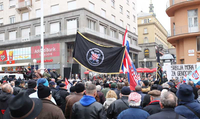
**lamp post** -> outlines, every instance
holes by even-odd
[[[36,64],[37,60],[35,59],[33,59],[34,66],[34,70],[36,70]]]
[[[43,29],[44,25],[42,24],[44,24],[43,13],[43,0],[40,0],[41,4],[41,22],[40,20],[41,24],[40,22],[41,28],[41,65],[40,70],[41,68],[41,74],[45,73],[44,72],[44,38],[43,31],[44,27]]]

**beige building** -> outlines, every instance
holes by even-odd
[[[128,32],[128,36],[130,43],[130,55],[134,62],[137,68],[138,66],[138,55],[141,49],[138,45],[137,29],[136,0],[125,0],[121,1],[117,0],[44,0],[44,42],[46,46],[45,51],[45,68],[54,69],[58,70],[63,76],[64,72],[63,68],[64,69],[74,66],[79,70],[71,71],[84,77],[84,73],[83,72],[87,70],[80,66],[74,65],[75,63],[72,58],[74,44],[76,32],[78,30],[84,35],[90,39],[100,44],[112,46],[121,46],[124,32],[127,26]],[[0,0],[0,55],[3,56],[3,53],[7,52],[7,59],[0,59],[0,65],[3,64],[9,63],[10,60],[15,60],[14,64],[23,63],[31,63],[31,67],[33,67],[33,59],[37,59],[36,67],[40,67],[40,23],[40,0]],[[10,69],[15,69],[15,67],[11,67]],[[9,53],[13,53],[11,57]]]

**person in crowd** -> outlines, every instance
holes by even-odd
[[[197,99],[198,98],[198,94],[197,93],[198,89],[194,86],[194,82],[192,81],[188,81],[188,85],[192,86],[194,95],[195,95],[194,99]]]
[[[174,93],[171,92],[166,90],[166,92],[162,93],[161,92],[160,106],[162,109],[161,111],[152,115],[147,118],[149,119],[186,119],[186,118],[176,113],[175,113],[174,109],[177,105],[177,98]]]
[[[198,91],[198,96],[197,100],[200,104],[200,88]]]
[[[115,90],[116,88],[116,83],[112,83],[111,86],[111,90]]]
[[[123,83],[118,82],[117,84],[117,88],[114,90],[117,95],[117,99],[120,99],[120,93],[123,86]]]
[[[19,79],[18,81],[17,79],[15,82],[15,87],[12,89],[14,90],[13,95],[17,95],[22,89],[19,87],[20,83]]]
[[[40,119],[36,117],[40,114],[43,107],[42,106],[42,101],[40,99],[30,98],[28,96],[25,92],[21,92],[13,98],[10,102],[10,106],[9,104],[7,111],[6,109],[4,116],[3,115],[3,119]]]
[[[77,102],[73,105],[72,110],[72,119],[78,119],[82,118],[89,119],[93,118],[96,119],[106,119],[105,111],[103,109],[103,105],[96,101],[95,98],[97,94],[96,87],[94,84],[89,84],[86,88],[86,95],[83,96],[80,101]]]
[[[150,91],[150,88],[148,80],[144,80],[143,83],[142,87],[142,91],[145,95],[146,94]]]
[[[141,95],[136,92],[132,92],[129,96],[128,100],[129,104],[129,108],[123,111],[118,115],[117,119],[146,119],[149,115],[149,113],[139,108],[141,103]]]
[[[49,85],[48,81],[46,80],[48,79],[42,78],[41,78],[37,80],[37,87],[39,84],[43,84],[43,85],[48,87]],[[37,91],[29,95],[30,98],[38,98]],[[57,105],[57,104],[54,98],[52,96],[51,100],[53,103]]]
[[[104,90],[103,88],[101,92],[105,95],[103,96],[106,97],[106,93],[110,90],[109,85],[107,82],[104,86]]]
[[[175,112],[187,118],[192,119],[199,119],[200,117],[200,103],[199,103],[195,100],[194,99],[193,89],[190,85],[184,84],[182,84],[179,88],[176,94],[179,100],[179,103],[177,107],[175,108]]]
[[[65,118],[63,113],[61,109],[54,104],[51,100],[52,97],[51,90],[49,87],[45,86],[41,83],[38,86],[38,90],[37,94],[38,96],[42,101],[42,103],[43,107],[41,112],[38,116],[37,119],[63,119]]]
[[[141,95],[141,106],[142,104],[142,103],[144,99],[144,96],[147,94],[143,94],[142,91],[142,87],[138,85],[135,87],[135,92],[136,92]]]
[[[147,106],[151,101],[150,99],[150,95],[149,94],[145,94],[144,98],[142,102],[142,106],[143,108]]]
[[[38,79],[42,78],[42,73],[41,75],[40,70],[34,70],[34,74],[36,77],[36,79]]]
[[[108,107],[107,112],[107,117],[110,119],[117,119],[117,116],[124,110],[125,110],[129,108],[128,97],[131,92],[130,88],[126,86],[124,86],[121,91],[120,96],[121,98],[115,101]]]
[[[108,108],[111,104],[112,103],[117,99],[117,95],[116,94],[113,90],[109,90],[106,95],[106,100],[103,105],[106,112]]]
[[[70,89],[70,95],[75,95],[76,94],[76,90],[75,86],[71,86]]]
[[[75,88],[76,94],[74,95],[70,95],[66,97],[66,101],[65,114],[66,119],[70,119],[72,114],[72,108],[73,104],[79,101],[83,96],[85,92],[85,85],[81,83],[77,83],[75,86]]]
[[[50,80],[51,76],[51,73],[50,75],[47,69],[45,69],[43,75],[43,77],[47,79],[48,80]]]
[[[104,104],[105,100],[104,94],[101,92],[101,86],[99,85],[96,86],[98,97],[99,95],[100,103],[103,104]]]
[[[37,84],[35,80],[29,80],[28,83],[28,89],[26,90],[26,94],[29,95],[36,92],[37,88],[36,84]]]
[[[170,81],[171,82],[168,82],[169,87],[169,91],[173,92],[175,95],[177,91],[177,87],[176,89],[174,82]]]
[[[25,82],[26,81],[22,80],[21,79],[19,87],[23,90],[26,90],[25,86]]]
[[[167,75],[165,73],[163,76],[163,83],[168,82]]]
[[[55,100],[55,95],[58,91],[58,89],[57,91],[55,87],[56,83],[54,81],[50,81],[49,84],[49,86],[52,92],[52,96]]]
[[[162,89],[170,90],[169,89],[169,85],[167,83],[163,83],[162,85]]]
[[[160,102],[160,96],[161,92],[158,90],[153,90],[147,93],[150,95],[150,101],[151,101],[146,107],[142,108],[150,114],[150,115],[160,112],[161,110],[159,102]]]
[[[64,114],[65,112],[66,100],[65,99],[69,94],[65,87],[66,85],[64,83],[60,83],[62,84],[59,84],[60,88],[58,92],[57,92],[60,96],[60,106],[58,103],[58,105],[62,110]]]
[[[13,89],[10,84],[7,83],[2,85],[2,90],[0,94],[0,119],[4,119],[2,118],[3,116],[5,111],[9,105],[10,104],[10,100],[15,96],[11,95],[13,94]]]

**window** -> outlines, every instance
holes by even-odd
[[[152,67],[152,62],[148,61],[146,63],[146,67],[149,67],[147,68]]]
[[[101,16],[105,18],[106,16],[106,11],[103,9],[101,9]]]
[[[197,37],[197,51],[200,51],[200,37]]]
[[[107,34],[107,27],[103,25],[100,24],[100,33],[105,34]]]
[[[127,28],[130,32],[130,24],[127,24]]]
[[[124,14],[123,13],[123,6],[120,5],[120,13]]]
[[[67,32],[68,36],[70,34],[76,34],[77,30],[77,19],[69,19],[71,20],[67,20]]]
[[[123,20],[120,20],[120,26],[123,27]]]
[[[53,5],[55,6],[51,6],[51,14],[55,14],[59,12],[59,5]]]
[[[129,5],[129,0],[127,0],[127,5]]]
[[[3,18],[0,18],[0,25],[4,24],[3,23]]]
[[[116,23],[115,22],[115,16],[114,15],[110,16],[112,17],[112,22]]]
[[[196,9],[194,10],[189,10],[188,13],[188,25],[189,27],[188,32],[197,32],[198,30],[198,10]]]
[[[10,24],[15,23],[15,16],[14,15],[9,17],[10,19],[10,23],[12,23]]]
[[[149,58],[149,49],[145,49],[144,52],[144,56],[145,58]]]
[[[9,0],[9,3],[10,7],[15,7],[16,3],[16,0]]]
[[[133,8],[135,11],[135,3],[133,1]]]
[[[147,34],[148,32],[147,28],[144,28],[144,34]]]
[[[0,3],[0,11],[3,10],[3,3]]]
[[[149,23],[149,19],[144,19],[143,23]]]
[[[96,25],[95,21],[88,19],[88,28],[92,30],[95,30],[96,29],[95,25]]]
[[[115,5],[115,0],[111,0],[111,5],[114,9]]]
[[[124,37],[122,33],[119,33],[119,40],[122,40],[123,42],[123,37]]]
[[[127,18],[130,18],[130,13],[127,9]]]
[[[55,34],[60,32],[60,22],[55,22],[57,23],[51,23],[50,26],[50,34]]]
[[[90,10],[94,12],[94,9],[95,5],[91,2],[89,2],[89,10]]]
[[[22,21],[28,20],[29,18],[29,13],[27,12],[25,13],[23,13],[22,16]]]
[[[148,38],[146,36],[144,39],[144,43],[148,43]]]
[[[133,33],[136,33],[136,29],[137,28],[133,27]]]
[[[4,41],[5,39],[5,34],[4,33],[0,33],[0,41]]]
[[[111,37],[116,38],[116,31],[112,29],[110,29],[110,33]]]
[[[134,14],[133,17],[133,21],[136,22],[136,18]]]
[[[25,28],[27,29],[22,29],[22,33],[21,36],[22,34],[22,39],[29,39],[30,35],[30,28]]]
[[[40,35],[41,33],[41,26],[36,26],[35,29],[35,35]],[[43,29],[44,27],[43,31],[45,34],[45,24],[44,26]]]
[[[76,9],[76,1],[72,1],[68,2],[68,10],[71,10]]]
[[[10,32],[9,33],[9,40],[16,40],[16,36],[17,32],[16,31],[12,31]]]
[[[134,38],[132,41],[132,44],[137,45],[137,42]]]
[[[41,9],[37,9],[36,12],[36,17],[40,17],[41,15]]]
[[[131,38],[129,37],[127,37],[127,41],[128,39],[129,43],[133,44],[131,42]]]

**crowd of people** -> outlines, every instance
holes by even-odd
[[[19,79],[2,79],[0,87],[0,119],[200,119],[200,81],[195,85],[192,81],[184,82],[181,80],[168,80],[159,86],[159,82],[152,78],[143,78],[138,83],[134,90],[130,90],[128,79],[121,77],[105,77],[101,80],[98,79],[94,80],[81,80],[79,81],[75,79],[71,82],[71,86],[68,91],[65,80],[61,80],[60,75],[54,70],[50,71],[46,70],[43,75],[38,71],[30,71],[24,75],[27,80]]]

